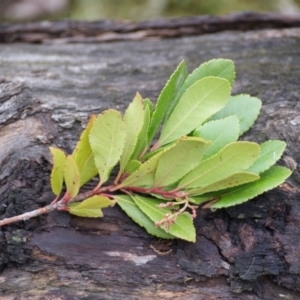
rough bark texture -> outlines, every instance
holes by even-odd
[[[97,113],[109,107],[124,110],[137,90],[145,97],[155,99],[172,71],[181,60],[185,58],[190,69],[211,58],[222,57],[233,59],[238,73],[233,93],[248,93],[263,100],[262,112],[256,124],[245,138],[259,142],[278,138],[286,141],[288,146],[281,163],[291,165],[296,170],[287,184],[241,206],[214,212],[199,210],[196,222],[197,240],[195,244],[177,240],[171,242],[154,239],[136,225],[117,207],[106,209],[103,219],[87,219],[74,217],[60,211],[0,229],[0,299],[255,299],[299,299],[300,295],[300,206],[297,192],[300,184],[299,170],[295,164],[300,161],[299,121],[300,29],[286,29],[242,32],[226,32],[203,36],[151,41],[119,42],[112,44],[65,44],[57,45],[7,44],[0,47],[2,78],[0,82],[0,218],[12,216],[48,204],[53,198],[49,184],[50,163],[48,146],[55,145],[70,152],[91,113]]]

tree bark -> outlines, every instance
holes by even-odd
[[[262,142],[268,139],[281,139],[287,142],[287,149],[280,163],[292,167],[295,171],[287,183],[243,205],[213,212],[199,209],[195,223],[197,231],[197,243],[190,243],[179,240],[169,241],[159,240],[150,236],[133,222],[117,207],[104,210],[104,219],[88,219],[71,216],[64,212],[56,212],[5,227],[0,229],[0,299],[239,299],[299,299],[300,295],[300,234],[300,205],[298,200],[299,176],[299,126],[300,28],[238,32],[228,31],[209,35],[162,40],[119,42],[108,44],[85,43],[40,45],[28,44],[3,44],[0,48],[2,77],[0,81],[0,219],[19,214],[48,204],[53,200],[49,180],[51,161],[48,146],[57,146],[70,153],[91,113],[98,113],[110,107],[123,111],[138,91],[144,96],[155,100],[167,79],[180,61],[184,58],[191,70],[203,62],[216,57],[231,58],[236,65],[237,75],[233,93],[248,93],[263,100],[262,112],[253,128],[245,135],[245,139]]]

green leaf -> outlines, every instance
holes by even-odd
[[[180,90],[176,95],[175,99],[172,101],[171,106],[168,110],[166,117],[166,120],[168,120],[178,102],[180,101],[182,96],[186,91],[190,87],[199,80],[209,76],[217,77],[226,79],[232,86],[235,78],[235,70],[234,65],[232,61],[227,59],[214,59],[202,64],[191,73],[186,79]]]
[[[102,184],[108,180],[110,173],[112,169],[118,162],[121,156],[123,150],[125,138],[126,133],[125,132],[124,123],[121,114],[117,111],[111,109],[105,111],[99,115],[98,115],[90,132],[89,138],[91,147],[95,158],[95,163],[99,173],[100,177],[100,183]]]
[[[155,226],[154,222],[147,217],[140,209],[135,203],[130,196],[126,195],[115,195],[114,198],[117,202],[117,203],[128,216],[139,225],[144,228],[148,233],[160,238],[168,239],[172,239],[175,237],[170,234],[169,234],[160,228]]]
[[[221,59],[213,59],[200,65],[198,68],[193,71],[189,77],[189,80],[194,82],[202,78],[210,76],[218,77],[226,79],[230,84],[232,86],[234,82],[235,78],[235,69],[233,61],[232,61],[228,59],[224,59],[220,58]]]
[[[260,174],[260,179],[256,181],[230,189],[224,194],[219,197],[219,201],[216,202],[211,205],[212,208],[223,208],[240,204],[276,187],[281,184],[290,176],[292,172],[288,169],[283,167],[273,166],[264,172]]]
[[[97,168],[95,164],[94,157],[89,141],[89,134],[92,127],[97,116],[92,115],[85,129],[82,133],[78,142],[72,154],[75,161],[78,167],[80,175],[80,186],[84,185],[87,182],[98,174]]]
[[[262,104],[260,99],[247,95],[241,94],[243,95],[231,96],[226,106],[221,110],[212,116],[210,120],[222,119],[229,116],[235,115],[239,118],[240,124],[240,130],[239,135],[241,135],[249,129],[257,118]]]
[[[238,140],[239,132],[239,119],[235,116],[231,116],[220,120],[211,121],[206,123],[194,131],[193,136],[200,137],[212,142],[205,151],[203,155],[203,159],[210,157],[218,152],[229,143],[233,142]]]
[[[76,196],[78,194],[80,186],[80,176],[78,168],[76,163],[72,155],[68,155],[66,158],[64,165],[64,178],[66,186],[67,191],[72,198]]]
[[[125,173],[130,174],[131,174],[137,170],[142,164],[140,161],[136,160],[132,160],[128,162],[125,168]]]
[[[132,153],[131,159],[138,159],[143,151],[148,147],[148,144],[147,133],[150,122],[150,112],[149,107],[148,105],[144,107],[144,117],[142,129],[141,129],[137,139],[137,141],[133,154]]]
[[[214,77],[207,77],[198,81],[185,92],[162,130],[160,138],[157,147],[173,141],[189,133],[198,127],[212,115],[225,106],[230,94],[230,86],[227,80]]]
[[[61,150],[57,148],[51,147],[49,147],[51,153],[53,158],[53,165],[51,173],[51,186],[53,193],[57,196],[60,194],[62,189],[63,183],[64,163],[65,163],[66,157],[65,153]]]
[[[195,242],[196,236],[195,228],[193,224],[192,219],[186,214],[180,214],[177,218],[174,224],[169,227],[165,224],[159,227],[163,229],[163,230],[170,234],[174,236],[191,242]],[[148,197],[144,197],[137,195],[132,197],[137,206],[154,222],[159,222],[164,218],[166,214],[170,214],[173,212],[169,209],[165,208],[159,208],[158,206],[162,201],[152,198]]]
[[[163,154],[159,160],[157,168],[155,175],[155,181],[154,185],[157,187],[164,187],[176,182],[197,166],[202,160],[202,155],[209,143],[201,138],[189,137],[183,137],[171,148]]]
[[[103,217],[103,214],[101,209],[107,207],[112,206],[116,203],[115,202],[110,200],[106,197],[98,195],[97,195],[90,197],[79,203],[72,203],[68,205],[68,209],[69,213],[82,217],[88,217],[92,218]]]
[[[125,112],[124,118],[126,133],[124,148],[121,156],[120,163],[120,169],[119,171],[121,175],[124,170],[134,151],[135,147],[137,143],[138,136],[142,128],[144,119],[144,104],[142,98],[138,92],[130,105]]]
[[[143,101],[144,108],[147,107],[149,111],[150,117],[151,120],[153,113],[154,109],[153,104],[149,98],[145,98]]]
[[[181,87],[187,76],[187,73],[185,61],[182,61],[172,75],[161,92],[158,98],[154,113],[153,113],[148,131],[148,138],[149,144],[153,138],[159,127],[163,121],[167,113],[167,111],[174,107],[173,99],[178,92]]]
[[[153,187],[154,183],[155,173],[158,163],[159,160],[162,154],[170,148],[166,148],[155,155],[146,161],[134,172],[130,175],[119,185],[118,184],[118,188],[129,186],[144,187],[148,188]]]
[[[261,147],[260,154],[256,161],[255,160],[254,164],[246,171],[256,173],[258,174],[265,171],[269,168],[276,163],[277,160],[281,157],[284,150],[286,146],[286,143],[282,141],[276,140],[270,140],[260,145]]]
[[[193,189],[188,191],[189,195],[193,196],[194,195],[201,195],[210,192],[217,191],[240,185],[257,180],[260,178],[257,174],[246,172],[240,172],[232,175],[224,179],[202,188],[198,189]]]
[[[202,188],[224,179],[234,174],[245,170],[250,167],[259,155],[260,148],[258,144],[250,142],[233,142],[224,147],[223,149],[213,156],[200,163],[196,168],[189,173],[180,181],[179,186],[181,188]]]

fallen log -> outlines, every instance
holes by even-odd
[[[290,29],[237,32],[228,31],[209,35],[173,39],[95,44],[91,43],[38,45],[30,44],[2,44],[1,49],[0,118],[0,211],[1,219],[19,214],[48,204],[53,200],[49,180],[51,162],[48,146],[55,145],[70,153],[91,113],[98,113],[107,108],[115,108],[123,111],[138,90],[145,97],[155,99],[172,71],[181,59],[185,59],[190,69],[211,58],[222,57],[233,59],[237,68],[237,78],[233,93],[248,93],[263,100],[262,114],[245,138],[259,142],[269,139],[285,140],[288,146],[281,163],[294,168],[294,173],[287,183],[245,204],[216,212],[199,209],[196,221],[197,240],[194,244],[178,240],[166,241],[153,238],[135,224],[117,207],[106,209],[103,219],[88,219],[71,216],[64,212],[56,212],[0,228],[0,294],[3,299],[124,299],[170,299],[298,299],[300,294],[299,274],[300,270],[300,219],[298,195],[299,182],[299,134],[299,69],[300,29]]]

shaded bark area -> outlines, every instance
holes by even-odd
[[[214,212],[199,209],[196,221],[197,241],[193,244],[178,240],[171,241],[157,240],[136,225],[117,207],[106,209],[103,219],[88,219],[71,216],[64,212],[56,212],[0,229],[0,294],[3,299],[96,299],[170,299],[300,299],[300,273],[300,210],[298,198],[299,178],[299,127],[300,29],[253,31],[245,33],[229,32],[203,36],[156,41],[119,42],[112,44],[37,45],[21,44],[2,45],[0,50],[3,75],[0,85],[0,218],[12,216],[48,204],[53,198],[49,183],[51,165],[48,147],[55,145],[70,153],[91,112],[98,113],[107,108],[115,108],[123,111],[138,90],[145,97],[156,98],[165,82],[181,59],[186,59],[190,70],[208,59],[222,57],[233,59],[237,69],[237,79],[232,93],[248,93],[263,100],[262,112],[257,122],[244,138],[258,142],[280,138],[289,144],[280,164],[292,166],[295,170],[288,183],[240,206]]]
[[[199,16],[183,18],[176,18],[142,21],[138,22],[105,20],[92,22],[76,21],[42,22],[19,24],[4,24],[0,25],[0,43],[24,42],[33,43],[46,43],[51,41],[61,43],[73,43],[82,42],[82,43],[115,41],[126,40],[141,40],[155,38],[171,38],[184,36],[199,35],[224,31],[229,30],[242,31],[267,29],[274,28],[291,28],[300,26],[300,18],[297,16],[288,16],[271,13],[267,13],[245,12],[220,17],[214,16]]]

